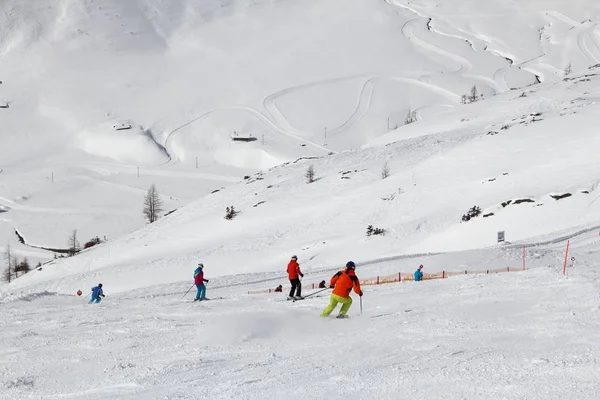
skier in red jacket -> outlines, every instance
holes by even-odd
[[[294,255],[288,264],[287,271],[290,282],[292,286],[287,300],[299,300],[304,298],[301,295],[301,282],[299,277],[303,277],[304,276],[300,269],[299,263],[297,261],[297,257],[298,256]],[[295,291],[295,296],[293,295]]]

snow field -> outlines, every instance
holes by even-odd
[[[284,301],[286,293],[257,296],[245,295],[245,286],[215,289],[208,285],[208,296],[224,298],[192,304],[192,293],[182,302],[183,285],[136,291],[114,296],[107,285],[107,297],[98,305],[86,305],[82,298],[47,294],[37,298],[0,304],[7,323],[1,333],[3,361],[0,365],[2,391],[8,400],[27,397],[111,399],[199,398],[292,399],[344,398],[350,395],[363,399],[424,399],[443,396],[450,399],[560,399],[565,398],[594,399],[598,392],[599,350],[594,338],[598,329],[597,281],[585,264],[565,280],[553,268],[490,276],[469,276],[433,281],[365,287],[362,316],[357,296],[351,308],[349,320],[322,319],[317,317],[329,299],[323,296],[294,303]],[[176,294],[161,296],[162,291],[175,289]]]

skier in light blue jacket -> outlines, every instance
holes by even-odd
[[[422,271],[423,265],[420,265],[416,271],[415,270],[414,277],[414,281],[422,281],[423,277],[423,275]]]

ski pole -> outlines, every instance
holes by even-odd
[[[305,298],[309,297],[313,295],[317,294],[329,289],[330,288],[325,288],[323,289],[318,291],[305,296],[303,297]]]
[[[360,296],[360,312],[362,316],[363,309],[362,300],[362,296]]]
[[[183,296],[181,299],[182,301],[183,299],[191,290],[195,285],[192,285],[188,290]]]

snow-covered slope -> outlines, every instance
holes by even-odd
[[[532,1],[505,2],[451,1],[375,1],[341,0],[328,1],[236,0],[221,1],[161,0],[75,2],[47,0],[5,0],[0,5],[0,99],[5,98],[9,108],[0,108],[0,206],[4,211],[0,220],[0,243],[16,242],[16,228],[29,244],[62,248],[71,230],[78,229],[82,241],[94,236],[113,238],[144,225],[140,210],[144,191],[154,182],[163,194],[166,212],[217,189],[240,181],[245,175],[305,156],[319,156],[360,146],[403,124],[408,110],[414,110],[419,120],[435,122],[446,108],[459,106],[459,99],[475,84],[485,97],[536,82],[560,78],[569,65],[576,72],[598,62],[598,5],[588,0],[565,6],[560,2]],[[232,142],[233,134],[253,135],[257,140],[249,143]],[[17,244],[20,256],[33,251]]]
[[[43,293],[8,302],[0,296],[3,327],[0,331],[0,387],[3,399],[43,398],[110,399],[339,399],[461,399],[596,400],[600,389],[600,348],[597,342],[599,323],[597,258],[599,247],[588,244],[575,250],[582,252],[577,265],[564,280],[555,267],[491,276],[465,276],[443,280],[364,287],[362,309],[356,297],[347,321],[317,317],[329,300],[322,293],[297,303],[286,302],[282,293],[254,296],[245,294],[249,284],[217,288],[219,280],[210,279],[208,297],[223,298],[200,303],[191,303],[191,295],[180,301],[187,285],[175,284],[115,295],[106,284],[107,296],[101,304],[87,306],[80,297]],[[465,261],[465,253],[444,260],[449,264]],[[361,276],[368,273],[361,264],[356,271]],[[552,262],[552,253],[545,253],[543,261]]]
[[[0,244],[11,242],[20,258],[47,259],[51,253],[16,243],[15,228],[33,245],[64,248],[68,233],[77,228],[81,238],[109,235],[109,241],[70,258],[58,260],[0,287],[0,393],[2,398],[176,399],[311,399],[356,397],[362,399],[598,399],[600,349],[597,344],[600,233],[599,96],[600,87],[599,6],[596,2],[525,1],[203,0],[84,1],[8,0],[0,2],[0,94],[8,107],[0,108]],[[361,279],[410,272],[422,263],[426,272],[480,270],[522,266],[524,255],[529,271],[366,287],[362,303],[356,297],[347,321],[319,319],[328,291],[301,302],[284,302],[285,293],[253,295],[248,292],[288,284],[284,267],[292,254],[297,254],[304,273],[305,294],[352,258]],[[161,192],[169,215],[145,227],[140,210],[145,190],[154,182]],[[191,274],[197,262],[204,262],[210,301],[193,304],[180,300],[192,283]],[[74,293],[102,282],[107,296],[100,305],[88,306]],[[469,105],[460,102],[474,84],[485,99]],[[571,240],[568,277],[561,276],[566,240]],[[385,236],[365,236],[368,225],[385,229]],[[232,221],[223,218],[229,205],[240,212]],[[475,205],[482,213],[465,222],[463,217]],[[305,174],[312,164],[317,180],[307,184]],[[505,230],[507,243],[496,245],[496,232]],[[418,121],[403,126],[409,110]]]
[[[600,78],[593,69],[585,76],[575,76],[559,83],[545,84],[500,95],[491,99],[440,113],[434,123],[418,122],[383,137],[373,144],[362,149],[282,165],[194,202],[144,229],[111,241],[95,249],[30,274],[14,283],[16,287],[40,283],[51,290],[70,293],[101,278],[117,291],[189,279],[189,269],[199,260],[210,266],[212,276],[275,271],[281,271],[291,254],[298,254],[307,269],[334,268],[347,258],[360,262],[413,254],[434,253],[494,247],[497,231],[505,231],[508,242],[528,244],[566,237],[597,228],[600,217],[599,167],[595,149],[600,148],[600,140],[596,132],[599,112],[594,93],[600,85]],[[461,218],[475,205],[481,208],[483,214],[465,223]],[[385,229],[386,236],[365,236],[367,225]],[[241,213],[231,221],[224,219],[226,206],[233,206]],[[317,181],[308,184],[304,175],[309,165],[314,165]],[[518,267],[521,249],[518,244],[511,261]],[[387,163],[391,176],[381,179],[382,166]],[[465,269],[458,265],[441,265],[447,269]],[[475,262],[471,267],[486,267]]]

